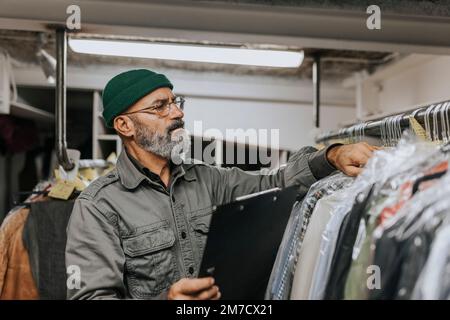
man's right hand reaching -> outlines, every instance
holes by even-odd
[[[184,278],[179,280],[170,287],[167,298],[170,300],[218,300],[221,296],[218,286],[214,285],[214,279],[210,277],[196,279]]]

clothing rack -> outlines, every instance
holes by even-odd
[[[410,128],[410,118],[414,117],[425,130],[428,137],[432,140],[438,140],[441,138],[450,139],[450,124],[449,120],[450,106],[450,100],[444,101],[424,106],[405,112],[399,113],[377,118],[363,122],[361,122],[333,131],[326,132],[318,135],[315,140],[316,143],[323,143],[333,139],[357,138],[361,138],[365,136],[378,137],[385,139],[394,138],[394,140],[399,138],[404,130]]]

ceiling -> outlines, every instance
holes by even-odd
[[[313,55],[321,55],[321,76],[324,81],[339,81],[346,78],[356,71],[366,70],[370,71],[398,57],[394,54],[386,52],[339,50],[296,47],[270,46],[273,48],[295,50],[305,50],[305,60],[299,68],[273,68],[230,65],[173,61],[150,59],[142,59],[93,55],[79,54],[68,49],[68,65],[86,67],[94,65],[110,65],[133,66],[152,68],[170,68],[195,71],[222,72],[236,74],[277,76],[284,77],[293,77],[303,79],[311,79],[312,73]],[[39,43],[39,32],[4,30],[0,30],[0,47],[8,51],[9,55],[14,58],[17,65],[37,65],[36,53]],[[47,42],[43,48],[55,57],[55,43],[53,34],[49,33],[46,38]],[[178,42],[174,39],[139,38],[143,41]]]
[[[448,32],[450,24],[450,0],[380,0],[376,1],[382,12],[382,30],[368,31],[365,25],[367,6],[374,4],[372,0],[158,0],[151,1],[145,0],[41,0],[38,5],[34,0],[23,0],[22,6],[13,0],[1,0],[0,5],[0,47],[6,49],[19,65],[37,64],[35,53],[38,47],[40,34],[46,34],[48,40],[44,47],[53,56],[55,51],[53,32],[51,26],[65,21],[67,4],[75,3],[82,9],[82,31],[71,36],[110,38],[157,42],[177,42],[201,44],[229,45],[299,51],[305,51],[305,61],[299,68],[285,69],[171,61],[165,60],[124,58],[77,54],[68,49],[68,65],[81,67],[118,65],[229,73],[234,74],[278,76],[286,78],[311,79],[314,55],[321,55],[321,75],[323,81],[338,82],[347,78],[357,71],[365,70],[370,73],[379,67],[410,53],[450,54]],[[25,4],[28,10],[23,10]]]
[[[295,7],[332,10],[365,11],[368,6],[375,4],[379,6],[383,13],[393,14],[425,16],[444,17],[450,17],[450,0],[379,0],[375,1],[371,0],[185,0],[186,2],[205,3],[224,3],[232,5],[249,4],[265,5],[275,7]],[[179,3],[180,1],[167,0],[167,2]],[[131,2],[142,2],[146,0],[134,0]]]

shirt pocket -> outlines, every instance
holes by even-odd
[[[190,224],[196,245],[197,246],[200,258],[202,258],[205,247],[209,230],[211,220],[213,212],[214,212],[215,208],[214,206],[209,206],[209,207],[197,210],[191,214],[190,220]]]
[[[132,297],[143,299],[154,297],[170,287],[179,277],[176,261],[173,251],[176,237],[166,221],[151,225],[139,229],[138,233],[132,236],[128,236],[122,240],[126,257],[126,279],[128,283],[129,291]]]

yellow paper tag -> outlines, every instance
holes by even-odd
[[[86,187],[86,185],[81,178],[77,176],[74,181],[74,185],[76,190],[79,191],[83,191]]]
[[[324,147],[325,149],[325,144],[321,143],[319,143],[315,145],[315,148],[319,150],[323,149]]]
[[[101,172],[101,176],[103,176],[107,174],[112,171],[115,167],[114,165],[110,165],[110,166],[107,167],[109,168],[104,169],[102,173]]]
[[[68,200],[71,195],[74,191],[75,190],[75,186],[74,182],[62,181],[61,180],[57,182],[55,186],[53,186],[49,193],[49,197],[65,200]]]
[[[117,161],[117,156],[115,152],[112,152],[108,157],[106,160],[107,162],[115,164]]]
[[[415,135],[424,140],[429,140],[428,138],[425,130],[415,118],[411,116],[412,117],[409,117],[410,126],[413,130],[415,134]]]
[[[56,169],[54,170],[55,178],[58,182],[59,179],[60,181],[61,179],[60,173],[58,169]]]
[[[96,179],[98,175],[97,174],[96,170],[92,168],[84,168],[79,170],[79,174],[86,179],[90,181],[92,181]]]

